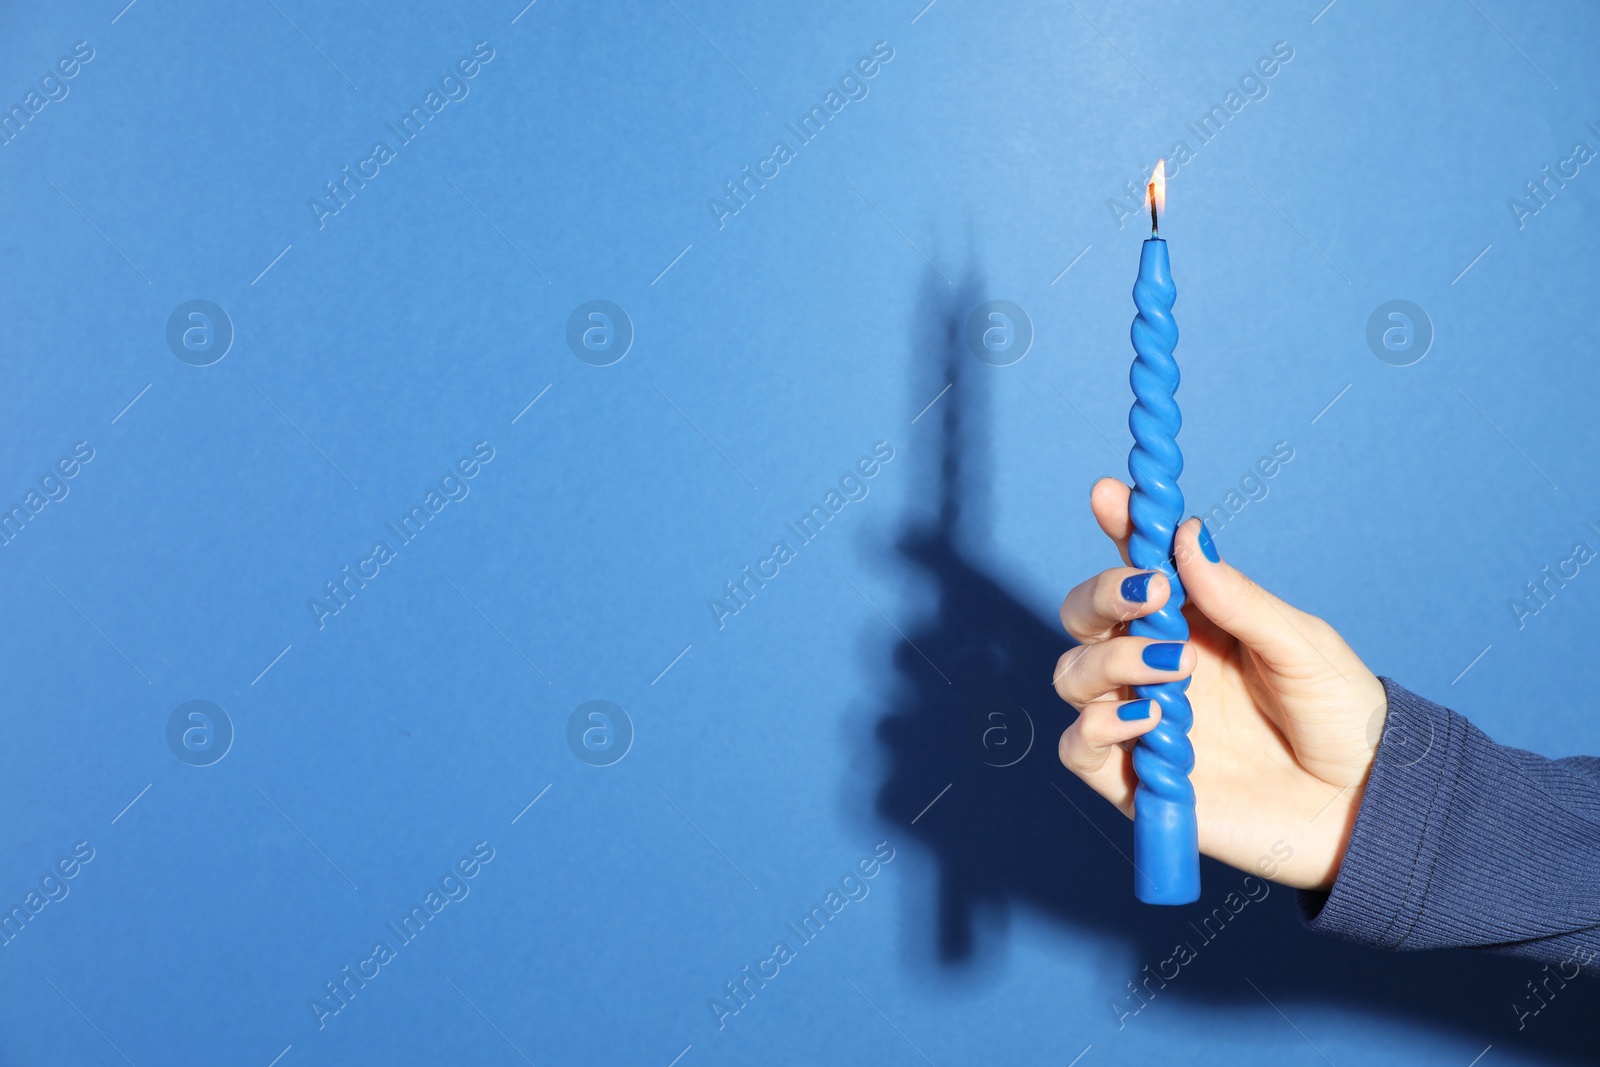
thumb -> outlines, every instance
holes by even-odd
[[[1277,673],[1300,676],[1322,675],[1330,668],[1343,677],[1353,654],[1329,624],[1284,602],[1223,560],[1202,520],[1193,517],[1178,527],[1174,556],[1187,597],[1207,618],[1260,656]]]

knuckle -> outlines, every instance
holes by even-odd
[[[1109,634],[1113,619],[1120,618],[1120,600],[1117,595],[1117,587],[1109,573],[1102,573],[1082,584],[1070,594],[1062,607],[1061,617],[1064,628],[1075,639],[1081,642],[1090,643],[1102,640]]]
[[[1107,687],[1103,680],[1105,660],[1109,643],[1082,644],[1075,650],[1076,654],[1059,674],[1057,690],[1066,701],[1080,710]]]
[[[1058,747],[1058,755],[1063,765],[1068,769],[1081,776],[1092,773],[1104,762],[1104,754],[1098,752],[1083,732],[1084,720],[1081,718],[1062,734]]]
[[[1083,713],[1075,725],[1079,732],[1085,747],[1092,751],[1101,752],[1114,743],[1107,733],[1107,725],[1101,712],[1102,708],[1094,708]]]
[[[1072,595],[1070,592],[1067,597],[1063,599],[1059,609],[1059,618],[1065,630],[1070,634],[1073,626],[1072,617]]]
[[[1068,635],[1082,644],[1092,643],[1099,639],[1102,635],[1086,625],[1084,619],[1075,614],[1064,617],[1064,627]]]
[[[1058,757],[1063,766],[1070,770],[1075,770],[1077,765],[1076,751],[1078,742],[1076,724],[1067,728],[1061,735],[1058,742]]]
[[[1053,686],[1060,697],[1064,700],[1071,702],[1070,678],[1078,662],[1085,653],[1086,646],[1080,645],[1062,654],[1057,661],[1053,677]]]
[[[1083,641],[1091,636],[1085,616],[1093,613],[1092,603],[1093,599],[1092,591],[1086,591],[1082,586],[1071,592],[1062,604],[1060,616],[1063,627],[1068,634],[1076,640]],[[1087,604],[1089,611],[1084,611]]]
[[[1252,612],[1259,614],[1267,609],[1267,603],[1262,595],[1262,589],[1241,573],[1236,579],[1232,594],[1218,598],[1220,602],[1208,613],[1219,626],[1228,630]]]
[[[1334,641],[1342,641],[1334,627],[1324,619],[1318,616],[1302,612],[1303,624],[1307,632],[1307,636],[1320,645],[1326,645]]]

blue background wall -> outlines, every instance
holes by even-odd
[[[1516,217],[1507,200],[1599,136],[1594,5],[1352,0],[1218,5],[884,1],[773,6],[690,0],[324,6],[273,0],[223,6],[98,2],[0,11],[0,102],[29,116],[0,152],[5,508],[44,503],[0,549],[6,713],[0,905],[21,908],[60,859],[73,871],[0,950],[0,1058],[9,1063],[557,1063],[1082,1062],[1468,1064],[1583,1062],[1596,993],[1574,986],[1517,1030],[1532,965],[1464,954],[1384,958],[1305,935],[1283,888],[1243,913],[1137,1015],[1124,984],[1163,959],[1242,875],[1209,865],[1201,907],[1151,910],[1131,902],[1127,824],[1059,767],[1053,742],[1069,718],[1048,687],[1065,590],[1115,559],[1085,506],[1092,479],[1125,468],[1131,286],[1142,227],[1110,204],[1184,141],[1165,226],[1180,292],[1184,484],[1195,510],[1219,503],[1280,440],[1295,457],[1216,533],[1223,553],[1297,604],[1332,619],[1374,669],[1466,713],[1498,739],[1554,755],[1600,751],[1589,694],[1600,590],[1587,568],[1521,620],[1509,603],[1582,542],[1600,550],[1594,395],[1595,163]],[[1024,308],[1035,338],[1021,361],[997,367],[968,350],[968,316],[990,298]],[[568,316],[591,299],[623,308],[635,336],[620,362],[568,346]],[[893,454],[811,545],[786,531],[881,441]],[[1381,359],[1366,339],[1369,317],[1397,298],[1420,306],[1432,343]],[[388,531],[481,442],[494,454],[408,545]],[[809,145],[787,130],[878,45],[888,59]],[[788,931],[874,849],[893,856],[813,942]],[[168,345],[168,318],[197,298],[219,306],[234,336],[220,353]],[[489,55],[408,145],[389,130],[480,42]],[[708,603],[782,539],[795,553],[720,629]],[[408,945],[389,930],[477,845],[482,862]],[[1292,53],[1207,143],[1189,131],[1279,44]],[[335,615],[307,607],[379,540],[396,553]],[[782,139],[794,154],[734,215],[707,204]],[[796,954],[734,1014],[709,1007],[782,939]],[[383,139],[395,155],[340,204],[323,191]],[[33,114],[26,96],[80,40],[93,56]],[[222,708],[189,736],[168,742],[174,710],[194,699]],[[313,1010],[346,965],[377,976]],[[94,456],[65,481],[40,482],[81,441]]]

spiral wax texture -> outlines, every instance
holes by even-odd
[[[1172,592],[1162,609],[1130,622],[1129,634],[1164,641],[1187,641],[1190,630],[1181,610],[1187,597],[1173,561],[1176,528],[1182,520],[1184,500],[1177,483],[1184,462],[1176,440],[1182,419],[1175,397],[1180,377],[1174,353],[1179,334],[1171,311],[1176,299],[1165,240],[1150,238],[1142,247],[1139,271],[1133,293],[1137,314],[1130,331],[1136,358],[1129,377],[1136,398],[1128,419],[1135,443],[1128,462],[1134,484],[1129,503],[1133,526],[1128,552],[1134,567],[1160,571],[1168,577]],[[1193,720],[1186,680],[1134,687],[1135,695],[1157,701],[1163,714],[1157,726],[1138,740],[1132,762],[1139,781],[1135,794],[1134,857],[1136,897],[1152,904],[1182,904],[1197,901],[1200,891],[1198,837],[1193,788],[1188,776],[1194,765],[1194,751],[1188,735]]]

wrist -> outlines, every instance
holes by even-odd
[[[1295,888],[1320,891],[1331,890],[1341,870],[1366,791],[1370,770],[1356,782],[1344,788],[1333,798],[1308,817],[1305,835],[1304,864],[1292,869],[1293,880],[1285,882]]]

